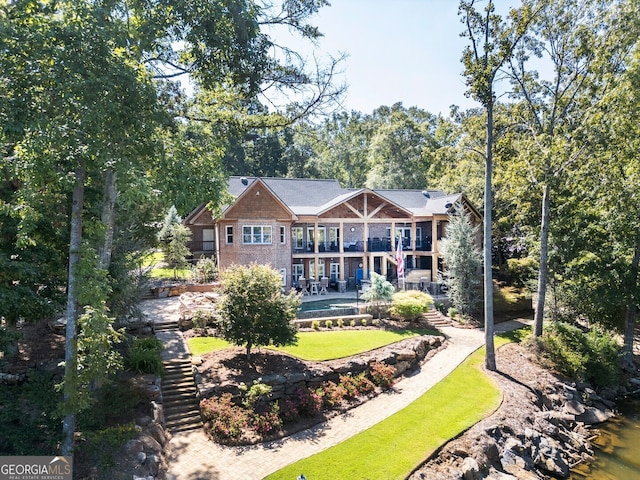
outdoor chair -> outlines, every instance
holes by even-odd
[[[301,277],[298,278],[298,283],[301,290],[301,294],[304,295],[309,295],[307,280],[305,278]]]
[[[327,289],[329,284],[329,278],[327,277],[322,277],[321,279],[320,286],[320,290],[319,294],[321,295],[323,294],[327,295],[328,293]]]

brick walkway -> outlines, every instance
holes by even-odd
[[[233,447],[220,446],[208,440],[201,430],[175,434],[170,442],[169,470],[166,477],[170,480],[259,480],[287,465],[322,451],[347,439],[373,426],[411,403],[454,370],[466,357],[484,344],[484,334],[481,330],[446,327],[440,329],[448,338],[448,346],[433,357],[417,372],[397,383],[393,391],[384,393],[345,414],[333,418],[308,430],[300,432],[284,439],[253,446]],[[528,322],[524,320],[514,320],[496,325],[496,331],[512,330]],[[182,348],[177,348],[176,339],[167,339],[173,351],[180,352]]]

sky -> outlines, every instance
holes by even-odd
[[[460,59],[467,40],[459,35],[465,29],[458,16],[458,0],[330,0],[332,5],[321,9],[318,15],[311,18],[310,23],[319,27],[324,36],[319,45],[321,51],[337,56],[340,52],[348,55],[339,80],[347,84],[349,88],[342,104],[347,111],[355,110],[368,114],[380,106],[402,102],[405,107],[416,106],[434,114],[449,115],[451,105],[455,104],[463,109],[480,106],[474,100],[464,97],[466,88],[462,74],[463,69]]]

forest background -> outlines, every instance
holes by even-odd
[[[4,1],[0,2],[0,254],[0,316],[7,325],[53,317],[64,311],[67,319],[65,433],[74,430],[74,414],[91,406],[91,384],[114,371],[119,362],[110,345],[118,339],[112,321],[133,313],[137,305],[140,259],[155,245],[162,218],[173,204],[181,216],[205,201],[215,210],[225,202],[227,176],[236,175],[337,179],[346,187],[429,189],[462,192],[482,211],[487,153],[487,99],[492,103],[493,149],[491,252],[496,273],[528,263],[545,275],[546,318],[585,321],[632,333],[638,304],[638,264],[640,257],[640,172],[638,113],[640,109],[640,6],[636,0],[526,1],[503,18],[493,12],[491,2],[460,1],[461,33],[467,32],[468,51],[480,59],[501,58],[489,66],[511,86],[503,102],[479,95],[487,78],[467,61],[465,75],[472,97],[479,99],[478,108],[438,115],[399,103],[375,109],[371,114],[338,109],[345,88],[334,81],[341,57],[308,61],[264,32],[277,25],[313,42],[321,33],[309,22],[325,0],[290,0],[276,4],[230,0],[130,1]],[[474,40],[473,18],[489,27],[484,43]],[[188,74],[194,91],[187,96],[177,80]],[[534,69],[541,57],[550,67],[542,72]]]

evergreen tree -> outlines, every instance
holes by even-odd
[[[393,285],[382,275],[378,274],[375,272],[371,272],[371,287],[363,294],[362,298],[368,302],[374,302],[378,311],[378,318],[380,318],[380,307],[379,303],[383,302],[387,303],[391,301],[393,297],[394,289]]]
[[[480,296],[482,253],[475,243],[478,233],[478,228],[472,225],[470,213],[466,212],[461,204],[457,204],[454,213],[450,215],[446,238],[443,249],[445,263],[448,269],[448,277],[445,283],[449,290],[449,296],[453,306],[465,317],[475,312]]]

